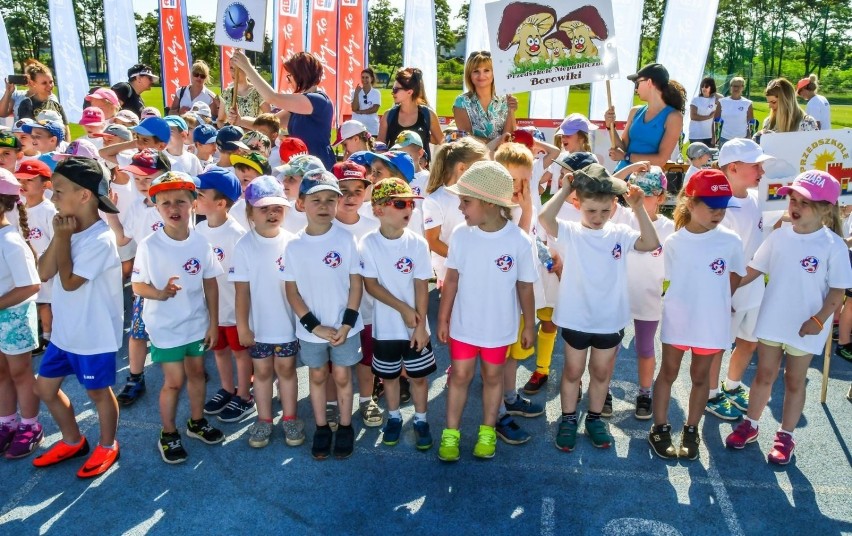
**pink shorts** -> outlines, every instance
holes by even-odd
[[[722,349],[711,349],[696,347],[691,347],[680,345],[671,345],[672,347],[685,352],[691,350],[692,354],[700,356],[710,356],[722,351]]]
[[[450,355],[452,360],[462,360],[473,359],[479,354],[483,361],[490,364],[499,365],[504,365],[507,357],[509,345],[497,347],[482,347],[469,344],[450,338]]]

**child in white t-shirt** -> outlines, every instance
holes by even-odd
[[[291,233],[295,234],[306,228],[307,220],[305,212],[299,208],[298,201],[301,181],[304,175],[311,171],[318,170],[324,171],[325,167],[320,159],[312,155],[304,154],[297,154],[291,158],[289,162],[275,170],[277,179],[282,182],[286,198],[290,201],[292,206],[288,210],[284,221],[283,228]]]
[[[449,344],[453,370],[449,380],[446,427],[443,432],[438,456],[443,461],[459,460],[460,422],[478,357],[483,384],[483,417],[473,455],[479,458],[492,458],[496,450],[496,426],[503,382],[503,371],[509,345],[517,340],[517,325],[521,314],[533,319],[535,311],[533,284],[538,278],[530,237],[517,226],[510,223],[514,187],[512,177],[504,167],[492,160],[473,163],[453,185],[447,186],[447,193],[459,196],[459,205],[466,225],[456,227],[449,240],[446,273],[438,317],[438,340]],[[534,340],[534,326],[532,322],[525,326],[520,337],[524,348],[532,347]]]
[[[298,203],[308,219],[308,224],[286,247],[284,277],[287,300],[299,321],[296,330],[302,362],[309,367],[310,397],[317,428],[314,434],[311,454],[316,459],[325,459],[333,453],[336,458],[348,458],[354,450],[354,432],[351,422],[353,394],[351,367],[360,361],[360,340],[358,336],[364,325],[358,311],[363,290],[357,247],[354,236],[334,222],[341,194],[336,177],[329,172],[316,170],[307,173],[301,180]],[[340,418],[337,430],[333,433],[326,417],[326,383],[329,377],[329,361],[331,365],[331,375],[336,385]]]
[[[187,435],[208,444],[215,444],[225,440],[222,432],[209,424],[203,413],[205,389],[204,352],[216,346],[219,326],[217,276],[223,272],[209,242],[200,234],[191,229],[191,214],[196,188],[192,178],[181,172],[171,171],[152,182],[149,193],[165,223],[162,232],[153,233],[139,243],[131,281],[134,293],[147,301],[142,314],[151,342],[151,360],[161,365],[164,381],[160,394],[160,413],[162,428],[159,438],[160,455],[167,464],[186,462],[187,454],[176,426],[176,415],[179,395],[186,380],[191,417],[187,422]]]
[[[676,232],[665,241],[665,277],[669,284],[664,296],[661,333],[662,363],[654,385],[653,408],[653,424],[648,439],[655,454],[666,459],[681,457],[692,460],[698,459],[700,438],[698,428],[709,390],[709,372],[713,357],[729,347],[731,327],[730,316],[732,295],[745,271],[742,242],[734,232],[721,225],[727,207],[737,207],[740,203],[733,197],[729,183],[720,170],[700,170],[680,194],[674,213]],[[690,377],[692,381],[687,416],[679,449],[673,447],[668,412],[672,385],[677,378],[684,353],[691,349]]]
[[[585,430],[595,447],[608,448],[613,442],[606,423],[601,419],[616,355],[630,317],[626,259],[631,250],[652,251],[660,246],[656,231],[643,205],[644,194],[640,188],[613,177],[600,164],[591,164],[565,178],[559,192],[543,206],[539,221],[550,236],[554,237],[557,251],[571,268],[563,270],[553,322],[562,328],[562,336],[565,341],[565,356],[561,392],[562,417],[556,437],[556,446],[567,453],[575,448],[578,425],[577,402],[580,380],[586,368],[587,356],[590,376],[589,395],[589,410],[585,419]],[[632,209],[640,229],[639,233],[629,226],[610,222],[619,195],[623,195]],[[556,217],[572,189],[576,190],[581,212],[581,222],[558,221]]]
[[[168,115],[163,118],[170,128],[171,136],[168,144],[164,151],[170,160],[172,169],[176,171],[183,172],[193,177],[197,177],[202,171],[201,163],[197,156],[185,150],[189,137],[189,129],[187,124],[184,119],[179,116],[173,115]]]
[[[429,450],[433,442],[426,416],[428,396],[428,375],[436,370],[436,364],[430,340],[427,315],[428,301],[428,281],[432,274],[428,246],[424,239],[407,228],[417,194],[401,179],[384,179],[373,185],[372,204],[374,213],[381,223],[380,228],[365,235],[359,244],[365,288],[375,300],[373,337],[375,341],[371,371],[383,380],[385,397],[388,405],[388,419],[383,431],[382,443],[391,446],[398,444],[403,424],[400,409],[400,377],[404,366],[409,379],[415,410],[413,428],[416,435],[416,449]]]
[[[824,171],[810,170],[799,175],[790,186],[780,188],[777,195],[789,195],[788,217],[792,224],[773,231],[762,244],[749,264],[747,276],[743,278],[741,285],[771,273],[754,331],[758,339],[758,369],[752,388],[747,416],[726,439],[727,447],[739,449],[757,440],[759,419],[768,402],[784,356],[784,380],[785,390],[781,426],[775,435],[772,448],[768,454],[768,462],[783,465],[790,462],[795,448],[794,431],[800,419],[805,401],[807,372],[813,355],[821,353],[830,334],[833,314],[842,301],[846,289],[852,287],[852,273],[847,246],[838,234],[840,221],[837,201],[842,187],[836,179]]]
[[[273,392],[273,375],[278,377],[279,397],[283,411],[281,422],[287,446],[298,446],[304,442],[304,423],[297,418],[298,384],[296,374],[296,356],[300,347],[295,332],[294,316],[284,294],[285,249],[294,236],[280,228],[288,202],[279,181],[269,176],[262,176],[250,182],[245,192],[250,230],[236,245],[234,261],[228,279],[236,288],[236,321],[241,345],[249,347],[254,369],[254,393],[257,406],[257,420],[249,429],[249,445],[255,448],[266,447],[273,430],[272,396]]]
[[[243,191],[245,190],[250,182],[256,178],[265,175],[269,175],[271,171],[267,158],[259,152],[253,151],[246,154],[232,154],[230,160],[235,174],[239,180]],[[249,227],[246,215],[246,201],[243,197],[237,200],[229,211],[232,217],[245,229]]]

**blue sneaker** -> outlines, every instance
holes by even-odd
[[[705,408],[706,412],[710,413],[723,420],[730,421],[736,421],[742,417],[741,411],[735,407],[724,393],[721,393],[715,397],[708,400]]]
[[[131,376],[128,376],[125,385],[116,397],[119,403],[126,406],[132,405],[137,400],[145,393],[146,390],[144,374],[137,380],[133,380]]]
[[[536,417],[544,413],[544,407],[518,395],[516,400],[512,403],[505,402],[505,406],[508,414],[510,415],[528,417]]]
[[[244,400],[235,394],[230,401],[222,411],[217,416],[218,419],[223,422],[235,422],[239,421],[255,412],[255,403],[253,398],[249,398],[248,400]]]
[[[731,404],[744,413],[748,411],[749,397],[749,392],[741,383],[737,388],[730,390],[726,390],[724,383],[722,385],[722,393],[727,397]]]
[[[400,438],[402,427],[402,420],[397,418],[388,418],[383,429],[383,433],[382,444],[389,446],[393,446],[398,444]]]
[[[530,434],[523,430],[514,420],[510,414],[507,414],[500,418],[495,427],[496,433],[499,438],[508,444],[517,445],[525,443],[531,439]]]
[[[433,441],[428,422],[424,421],[414,421],[413,427],[417,438],[416,443],[416,448],[423,451],[428,450],[432,447]]]

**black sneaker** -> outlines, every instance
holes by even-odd
[[[678,456],[690,460],[696,460],[699,456],[700,437],[696,426],[684,426],[682,436],[681,446],[679,450]]]
[[[254,399],[244,400],[241,397],[234,395],[220,413],[218,413],[217,418],[223,422],[235,422],[239,421],[255,412],[255,404]]]
[[[400,403],[407,403],[411,400],[410,385],[408,378],[402,377],[402,375],[399,379],[400,397]]]
[[[671,424],[652,426],[651,430],[648,436],[648,440],[655,454],[661,458],[666,459],[676,459],[678,456],[678,452],[672,444],[671,435]]]
[[[215,395],[208,401],[204,404],[204,413],[210,415],[220,414],[235,395],[232,393],[224,389],[219,389]]]
[[[601,412],[601,417],[607,418],[612,417],[613,413],[613,397],[611,392],[608,392]]]
[[[146,390],[144,374],[137,379],[133,379],[132,376],[128,376],[125,385],[116,397],[119,403],[126,406],[132,405],[136,401],[145,393]]]
[[[329,457],[331,453],[331,447],[333,434],[330,427],[327,425],[321,427],[317,427],[313,438],[313,442],[311,450],[312,457],[317,460],[323,460]]]
[[[185,462],[188,456],[182,445],[182,440],[179,432],[167,433],[161,431],[159,442],[159,450],[163,461],[169,464],[176,464]]]
[[[205,417],[196,421],[189,419],[187,422],[187,436],[189,437],[198,439],[207,444],[216,444],[222,442],[224,439],[224,434],[218,429],[211,426]]]
[[[652,399],[650,395],[641,394],[636,397],[635,411],[634,415],[637,420],[649,420],[652,416]]]
[[[49,342],[40,336],[38,339],[38,346],[32,352],[32,356],[37,356],[43,354]]]
[[[352,455],[354,448],[354,430],[351,424],[347,426],[340,425],[335,433],[333,454],[336,459],[346,459]]]

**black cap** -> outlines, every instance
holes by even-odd
[[[598,163],[596,158],[592,153],[586,152],[574,152],[567,156],[561,160],[554,160],[554,163],[569,171],[576,171],[586,167],[591,164]]]
[[[667,69],[662,64],[656,63],[651,63],[643,67],[635,74],[627,76],[627,79],[634,82],[639,78],[644,78],[651,79],[657,86],[664,86],[668,84],[669,80],[669,74]]]
[[[68,157],[58,163],[53,173],[61,175],[77,185],[94,193],[98,198],[98,208],[105,212],[115,214],[120,212],[109,198],[109,179],[103,166],[95,159],[79,157]]]

